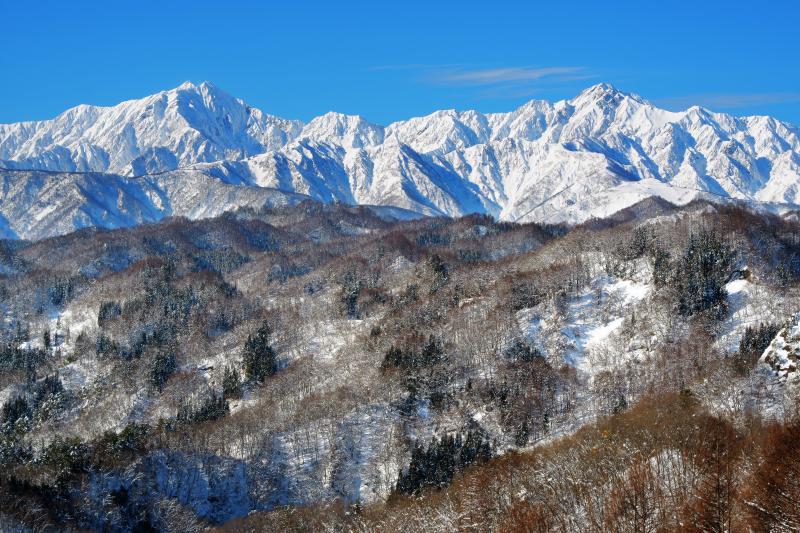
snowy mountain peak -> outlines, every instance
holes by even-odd
[[[232,159],[236,160],[279,148],[300,134],[301,123],[271,116],[249,106],[207,82],[198,85],[187,81],[176,88],[137,100],[131,100],[109,107],[81,105],[66,111],[54,119],[45,121],[0,125],[0,157],[5,167],[73,172],[108,172],[127,175],[139,175],[170,170],[198,163]]]
[[[162,93],[193,92],[200,94],[215,95],[229,98],[233,98],[226,91],[209,81],[203,81],[198,84],[192,81],[188,80],[175,87],[175,88],[162,91]]]
[[[580,92],[576,99],[585,98],[592,98],[596,99],[608,95],[617,96],[615,95],[625,96],[625,93],[624,93],[611,84],[606,82],[602,82],[588,87]]]
[[[347,115],[335,112],[329,112],[319,117],[315,118],[304,127],[299,138],[308,139],[319,142],[327,142],[337,144],[349,148],[361,148],[382,143],[384,139],[384,127],[369,122],[359,115]]]
[[[191,81],[187,80],[188,81],[185,81],[173,90],[174,91],[183,91],[192,90],[196,91],[198,89],[198,85]],[[208,82],[203,82],[204,84]],[[169,92],[171,91],[167,91],[165,92]]]
[[[593,105],[601,107],[614,107],[619,105],[624,102],[647,105],[647,102],[637,95],[633,93],[626,93],[607,83],[600,83],[585,89],[570,101],[574,107],[580,107],[586,105]]]
[[[0,125],[0,167],[71,172],[95,171],[130,176],[153,175],[190,167],[236,187],[266,187],[307,195],[316,200],[394,206],[425,214],[456,216],[476,211],[515,221],[580,222],[592,217],[604,217],[653,195],[680,204],[699,197],[720,201],[744,201],[777,210],[800,206],[800,132],[796,127],[768,117],[741,118],[696,107],[677,112],[661,109],[635,94],[624,93],[609,83],[596,84],[570,99],[553,103],[534,99],[510,112],[486,113],[448,109],[382,126],[358,116],[329,112],[305,124],[268,115],[209,83],[186,82],[173,89],[111,107],[77,106],[49,121]],[[37,198],[25,196],[35,217]],[[24,223],[12,231],[25,236]],[[19,209],[5,211],[19,217]]]

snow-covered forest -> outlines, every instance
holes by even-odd
[[[787,531],[800,529],[800,475],[797,360],[800,353],[800,224],[796,214],[773,215],[697,201],[679,208],[652,197],[608,218],[571,226],[500,222],[488,215],[397,220],[384,210],[314,202],[239,211],[203,221],[173,218],[128,229],[87,229],[39,241],[0,240],[0,503],[1,531],[79,530],[388,531]]]

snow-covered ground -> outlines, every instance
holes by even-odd
[[[561,357],[564,361],[590,376],[606,366],[598,355],[611,346],[625,319],[635,312],[636,307],[652,290],[648,283],[604,275],[595,278],[589,286],[576,296],[569,299],[562,312],[549,307],[521,310],[517,317],[525,334],[550,358]],[[599,357],[592,357],[595,352]]]
[[[800,313],[797,313],[787,326],[779,332],[761,357],[760,362],[769,366],[781,381],[794,384],[800,384],[800,372],[798,372],[798,362],[800,362]]]
[[[777,294],[774,289],[761,284],[756,279],[737,279],[727,283],[725,287],[728,293],[729,314],[721,325],[721,329],[716,344],[719,349],[729,354],[735,353],[739,348],[739,343],[747,327],[756,327],[762,323],[781,323],[795,312],[796,299],[787,294]]]

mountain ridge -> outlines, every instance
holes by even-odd
[[[478,211],[504,220],[573,223],[600,218],[654,195],[679,204],[700,197],[743,202],[777,212],[800,205],[800,130],[792,125],[767,116],[737,117],[695,106],[682,111],[666,111],[635,94],[624,93],[607,82],[591,86],[571,99],[554,102],[532,100],[507,113],[445,110],[380,126],[359,116],[330,112],[304,123],[268,115],[206,82],[198,85],[188,82],[177,88],[109,107],[77,106],[51,120],[0,125],[0,167],[74,173],[98,172],[130,178],[199,172],[230,186],[254,189],[265,187],[326,202],[394,206],[425,215],[458,216]],[[192,184],[184,178],[181,185],[191,197]]]

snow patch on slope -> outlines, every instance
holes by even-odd
[[[756,327],[760,324],[775,323],[781,323],[792,311],[796,301],[787,294],[778,294],[768,286],[761,284],[757,280],[750,278],[733,280],[725,285],[728,295],[729,314],[721,326],[716,342],[716,346],[727,354],[732,354],[738,351],[741,339],[747,327]]]
[[[604,367],[592,356],[593,352],[604,349],[613,339],[623,325],[626,317],[633,311],[636,305],[647,297],[651,290],[649,284],[626,279],[620,279],[609,276],[601,276],[594,279],[590,285],[576,296],[568,299],[561,312],[549,309],[544,317],[537,308],[520,311],[517,316],[527,336],[543,349],[549,357],[557,356],[563,358],[564,362],[573,366],[591,376]]]
[[[790,324],[779,332],[761,357],[760,362],[768,365],[781,381],[783,381],[795,384],[800,384],[800,374],[797,369],[800,358],[800,312],[793,319]]]

